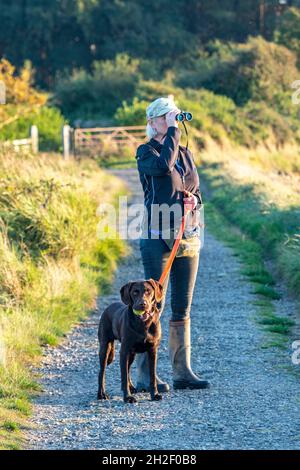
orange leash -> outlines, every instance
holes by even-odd
[[[187,209],[182,217],[182,219],[179,231],[178,236],[175,240],[172,250],[168,259],[165,267],[160,277],[159,282],[161,284],[163,284],[168,273],[171,268],[172,264],[177,252],[179,244],[182,238],[185,226],[186,218],[188,214],[190,211],[190,209]]]

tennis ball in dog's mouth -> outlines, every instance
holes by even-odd
[[[142,310],[134,310],[136,309],[133,310],[136,315],[143,315],[144,313],[144,311]]]

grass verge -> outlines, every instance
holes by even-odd
[[[210,202],[224,217],[232,226],[237,228],[242,235],[259,247],[258,264],[262,259],[272,261],[275,275],[281,278],[295,297],[300,301],[300,194],[297,176],[290,174],[288,180],[277,173],[267,171],[252,164],[241,151],[239,158],[223,152],[203,152],[199,169],[200,177],[204,179],[206,184]],[[257,287],[258,292],[275,299],[277,298],[270,285]]]
[[[241,263],[241,273],[249,281],[253,284],[253,302],[257,307],[257,315],[255,319],[264,331],[268,331],[268,337],[261,347],[265,348],[274,346],[284,348],[287,346],[288,335],[292,326],[294,325],[294,321],[285,317],[276,314],[273,300],[279,300],[280,294],[274,289],[274,280],[270,273],[265,268],[262,255],[262,247],[256,242],[250,239],[236,227],[234,227],[212,202],[206,202],[205,209],[206,225],[212,233],[233,249],[234,255],[238,257]]]
[[[85,318],[94,307],[96,295],[108,289],[119,258],[127,254],[127,247],[121,239],[100,240],[97,234],[97,225],[100,219],[97,215],[97,208],[100,202],[116,204],[116,194],[125,194],[125,189],[120,180],[98,168],[97,163],[88,159],[77,162],[71,159],[66,161],[56,154],[36,156],[2,153],[0,161],[0,267],[0,449],[16,449],[22,446],[23,437],[31,410],[30,399],[39,389],[32,374],[31,366],[38,364],[44,345],[55,346],[69,330],[74,323]]]

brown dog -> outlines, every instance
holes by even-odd
[[[159,311],[156,303],[161,301],[163,296],[163,286],[151,278],[147,280],[141,280],[129,282],[120,289],[121,298],[122,302],[115,302],[108,306],[103,312],[100,321],[98,335],[100,346],[99,356],[100,364],[98,399],[107,399],[109,398],[105,391],[105,368],[114,360],[114,339],[121,341],[120,357],[121,377],[122,389],[125,402],[132,403],[136,402],[136,398],[131,395],[136,391],[131,381],[130,374],[130,368],[133,362],[136,353],[143,353],[147,351],[149,360],[150,382],[150,392],[152,400],[161,400],[162,396],[158,394],[156,378],[156,371],[157,351],[161,337],[161,329],[159,317]]]

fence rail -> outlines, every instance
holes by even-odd
[[[19,139],[15,139],[11,141],[7,141],[2,144],[5,147],[13,147],[14,151],[18,152],[23,151],[30,151],[30,149],[33,153],[37,154],[39,149],[38,144],[38,130],[37,126],[33,125],[34,126],[31,126],[30,136],[29,138]]]
[[[111,144],[113,146],[117,146],[117,148],[131,145],[135,147],[144,142],[146,138],[145,130],[145,126],[131,126],[109,127],[85,128],[79,128],[73,129],[69,126],[64,126],[63,131],[63,145],[65,158],[67,158],[72,150],[75,155],[87,152],[90,154],[95,154],[100,153]]]

